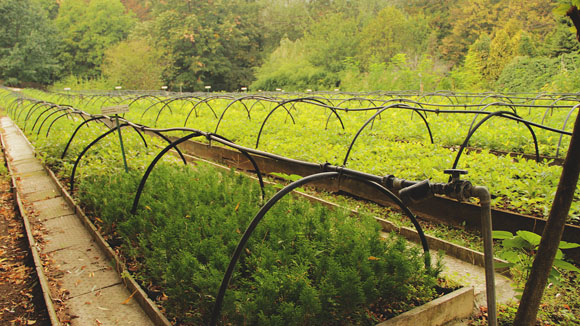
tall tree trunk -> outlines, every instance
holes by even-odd
[[[518,310],[514,322],[514,326],[527,326],[534,325],[541,300],[564,230],[565,224],[573,198],[580,172],[580,114],[578,114],[576,120],[570,144],[554,201],[552,205],[548,220],[544,229],[537,253],[533,263],[529,278],[526,284]]]
[[[576,35],[577,40],[580,42],[580,12],[576,6],[571,6],[569,10],[568,10],[566,14],[572,21],[575,27],[577,32]]]

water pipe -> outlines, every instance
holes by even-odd
[[[463,201],[471,197],[479,198],[481,209],[481,220],[484,251],[486,286],[486,291],[488,310],[488,325],[493,326],[497,326],[497,316],[493,251],[491,208],[491,196],[487,188],[482,186],[473,186],[470,181],[460,179],[461,174],[468,174],[466,170],[451,169],[444,172],[451,175],[451,179],[449,183],[432,183],[427,180],[417,182],[391,177],[388,182],[395,188],[400,189],[399,195],[404,204],[414,204],[434,196],[435,194],[444,195]]]

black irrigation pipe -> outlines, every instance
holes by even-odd
[[[331,107],[319,101],[312,101],[312,98],[298,98],[300,99],[288,100],[282,103],[293,102],[302,102],[320,106],[331,109],[333,112],[340,111],[357,111],[380,110],[384,107],[365,108],[353,109],[335,107]],[[490,114],[480,111],[471,111],[465,110],[461,111],[455,110],[428,109],[421,107],[422,108],[405,107],[405,109],[411,109],[417,112],[421,111],[425,113],[430,112],[434,112],[435,114],[444,113],[473,113],[477,115],[482,114]],[[542,129],[567,135],[571,135],[571,133],[564,130],[561,130],[549,127],[519,118],[511,117],[507,117],[510,119],[526,123],[531,126],[537,127]],[[521,106],[525,106],[525,105],[496,102],[497,103],[488,104],[484,105],[484,108],[490,106],[508,106],[515,110],[515,107]],[[222,99],[226,98],[231,99],[231,96],[213,96],[215,97],[208,98],[202,101],[221,98]],[[421,106],[426,103],[421,103],[413,101],[414,100],[401,99],[401,101],[414,102],[418,105]],[[569,106],[557,106],[553,103],[549,106],[552,108],[557,108],[562,107],[569,108]],[[467,105],[458,105],[452,107],[467,107]],[[265,99],[261,97],[255,97],[254,99],[258,100]],[[261,137],[261,130],[256,143],[259,144],[259,137]],[[481,107],[481,105],[472,105],[472,107]],[[32,115],[32,108],[29,112],[28,116]],[[425,116],[421,118],[426,122]],[[547,106],[536,105],[539,107],[545,107]],[[185,99],[185,97],[180,97],[180,99]],[[437,105],[438,107],[442,107],[442,105]],[[291,117],[294,123],[293,115]],[[263,129],[264,122],[261,129]],[[288,110],[286,111],[290,114]]]
[[[203,134],[196,132],[190,134],[177,140],[172,142],[167,146],[159,153],[157,155],[149,165],[146,171],[139,184],[133,203],[131,210],[131,214],[136,214],[138,204],[146,182],[150,174],[157,163],[163,156],[173,148],[177,148],[177,145],[190,139],[196,137],[203,136]]]
[[[454,114],[482,114],[489,115],[493,113],[487,112],[468,110],[448,110],[432,109],[411,107],[406,105],[402,105],[397,107],[402,109],[433,113],[438,114],[445,114],[449,113]],[[530,121],[524,119],[518,116],[503,116],[504,118],[524,123],[526,123],[531,126],[550,131],[557,133],[566,135],[570,136],[573,134],[570,132],[550,127]],[[377,107],[375,108],[353,109],[348,109],[348,111],[361,111],[380,110],[385,107]],[[345,110],[343,109],[337,109],[338,110]],[[568,105],[566,108],[570,108]]]
[[[484,124],[488,120],[495,116],[514,116],[520,118],[516,114],[508,111],[497,111],[488,115],[479,122],[474,128],[469,130],[468,134],[461,146],[456,156],[455,160],[453,164],[452,169],[456,169],[460,158],[462,153],[467,146],[470,139],[478,128]],[[534,142],[536,154],[536,161],[540,163],[540,158],[538,144],[537,139],[535,133],[531,127],[528,123],[524,122],[524,123],[529,130],[532,135]]]
[[[253,157],[244,149],[239,148],[238,150],[250,161],[254,168],[258,178],[261,189],[262,196],[262,200],[266,199],[265,198],[265,191],[264,189],[265,187],[262,175],[259,169],[259,167],[257,163]],[[220,135],[214,134],[210,134],[209,136],[217,137],[217,138],[230,143],[234,143],[232,141]]]
[[[145,109],[141,115],[141,119],[143,118],[148,111],[149,110],[153,107],[159,104],[163,104],[162,108],[165,106],[166,102],[171,102],[179,100],[188,97],[183,97],[179,98],[171,98],[160,100],[162,101],[155,102]]]
[[[66,145],[61,155],[61,159],[64,159],[68,149],[74,138],[82,126],[89,123],[89,122],[94,121],[107,119],[106,117],[102,116],[96,116],[88,119],[82,122],[74,131]]]
[[[493,106],[506,106],[510,107],[515,115],[517,116],[517,110],[511,105],[513,104],[508,104],[501,102],[494,102],[484,106],[484,107],[479,110],[480,112],[484,112],[488,107]],[[477,115],[476,113],[472,121],[468,130],[469,133],[472,129],[479,115],[479,112]]]
[[[425,112],[433,112],[437,114],[442,113],[469,113],[476,114],[476,116],[480,114],[485,114],[489,116],[490,113],[486,112],[482,112],[482,110],[476,111],[466,111],[448,110],[417,108],[406,105],[392,105],[391,107],[395,107],[403,109],[410,109],[414,111],[419,113],[427,127],[430,135],[431,141],[433,142],[432,132],[431,134],[430,128],[425,118],[420,113],[420,111]],[[529,121],[525,120],[520,117],[516,115],[512,116],[506,116],[502,114],[500,116],[517,121],[525,123],[527,127],[534,126],[540,128],[545,129],[562,134],[571,134],[563,130],[559,130],[542,125],[539,125]],[[379,110],[378,113],[379,113],[385,110],[385,107],[381,107],[377,108],[366,108],[358,109],[336,108],[331,108],[331,110],[334,109],[333,112],[337,112],[335,110],[354,111]],[[319,105],[324,107],[328,107],[325,104],[317,101],[315,102],[310,102],[311,98],[303,98],[299,99],[296,99],[295,102],[304,102]],[[374,121],[374,117],[369,120],[365,124],[359,131],[355,137],[355,141],[358,136],[362,130],[367,125],[369,121]],[[491,105],[511,106],[510,104],[504,103],[493,103],[486,106],[487,107]],[[354,140],[347,152],[347,156],[345,157],[345,161],[346,161],[352,148]],[[539,153],[537,149],[537,142],[535,139],[536,151],[536,157],[538,157]],[[260,132],[258,136],[259,137],[262,131],[263,125],[267,119],[266,117],[263,124]],[[274,110],[281,105],[280,103],[276,108],[270,112],[270,116]],[[27,116],[31,115],[32,108],[31,108]],[[286,101],[281,103],[284,104],[289,101]],[[182,159],[184,159],[182,154],[180,153]],[[530,129],[534,137],[533,131]],[[144,137],[140,134],[141,138]],[[51,106],[52,109],[55,106]],[[375,112],[375,117],[377,114]],[[43,105],[46,103],[42,103]],[[288,114],[290,114],[288,110]],[[45,113],[43,112],[41,115]],[[259,138],[257,143],[259,142]]]
[[[154,95],[150,95],[146,94],[145,95],[141,95],[136,97],[130,100],[132,101],[128,104],[129,107],[136,102],[141,100],[144,99],[148,99],[153,98],[157,100],[158,102],[162,100],[162,99]]]
[[[338,119],[340,123],[343,130],[345,129],[344,123],[338,114],[337,108],[328,106],[321,101],[317,99],[309,98],[300,98],[298,99],[293,99],[284,101],[279,104],[270,111],[262,123],[257,138],[255,148],[259,148],[259,141],[265,125],[270,116],[280,107],[284,107],[290,116],[292,120],[293,124],[295,124],[294,118],[291,114],[288,109],[285,108],[285,104],[291,103],[293,104],[298,102],[302,102],[312,104],[318,103],[320,107],[321,106],[325,108],[329,108],[335,115]]]
[[[81,127],[89,123],[89,122],[103,120],[113,121],[111,117],[105,116],[92,116],[88,120],[84,120],[75,130],[69,139],[65,147],[61,156],[61,160],[64,158],[70,145]],[[133,124],[128,123],[123,118],[119,120],[123,121],[134,130],[137,132],[143,142],[145,147],[148,147],[147,143],[139,128]],[[186,162],[185,158],[182,153],[178,149],[178,152],[184,162]],[[84,113],[73,112],[79,114],[82,118]],[[165,137],[161,137],[166,141],[171,142]],[[48,138],[48,132],[47,135]]]
[[[455,105],[447,105],[422,103],[406,99],[400,99],[401,102],[407,102],[414,103],[420,106],[419,108],[409,106],[400,108],[409,109],[426,113],[445,114],[452,114],[456,113],[461,114],[489,114],[488,112],[477,110],[451,110],[439,109],[440,108],[478,108],[490,106],[506,106],[510,107],[515,111],[517,107],[529,107],[529,105],[509,104],[511,103],[496,102],[491,104]],[[321,103],[311,102],[304,99],[306,98],[302,98],[294,100],[306,103],[320,106],[338,111],[343,111],[347,112],[352,111],[372,111],[381,110],[385,106],[361,108],[353,108],[331,107]],[[517,119],[522,122],[527,122],[536,127],[559,133],[563,133],[571,136],[571,133],[563,131],[530,121],[519,118]],[[570,108],[570,105],[551,105],[550,108]],[[424,108],[423,105],[427,106],[427,105],[439,107],[436,109]],[[537,105],[534,107],[545,108],[545,105]],[[392,100],[384,101],[385,104]]]
[[[129,126],[137,132],[147,147],[147,144],[140,131],[146,131],[154,133],[166,141],[170,143],[154,160],[150,165],[145,176],[142,180],[143,186],[150,172],[160,158],[168,151],[173,148],[178,152],[184,164],[188,164],[183,154],[176,146],[180,143],[194,136],[204,136],[209,140],[214,140],[226,144],[234,144],[224,137],[219,135],[204,132],[188,128],[178,128],[158,129],[150,128],[140,125],[132,123],[124,119],[120,120],[124,122],[119,127],[115,126],[94,140],[86,147],[83,150],[75,162],[71,175],[70,186],[71,194],[74,189],[74,181],[76,170],[81,158],[88,150],[91,147],[116,129]],[[241,152],[252,164],[257,175],[260,184],[263,201],[265,197],[264,184],[262,175],[255,159],[242,147],[233,147]],[[66,145],[60,158],[64,158],[69,147],[76,135],[82,126],[92,121],[104,120],[113,121],[111,117],[105,116],[92,116],[91,118],[82,122],[74,131]],[[161,133],[170,131],[187,131],[192,132],[192,134],[173,142]],[[141,186],[134,203],[135,210],[143,187]]]
[[[29,119],[35,111],[39,109],[45,107],[43,106],[48,106],[50,110],[50,108],[57,106],[57,105],[52,103],[48,103],[44,102],[46,103],[41,103],[37,106],[36,104],[31,106],[28,110],[26,115],[24,118],[24,123],[23,130],[26,130],[27,122],[28,124]],[[20,113],[17,117],[17,119],[18,121],[20,117]],[[23,107],[23,111],[22,109],[21,112],[24,112],[25,109]]]
[[[172,141],[160,132],[153,130],[152,130],[148,132],[152,132],[170,144],[172,143]],[[187,161],[180,149],[176,147],[175,149],[180,157],[182,161],[186,166],[187,162]],[[134,127],[135,130],[139,130],[138,129]]]
[[[231,102],[227,105],[221,114],[219,119],[216,125],[214,132],[216,134],[218,133],[218,129],[220,124],[229,108],[233,106],[233,104],[234,104],[239,101],[244,107],[246,111],[248,119],[248,120],[252,120],[251,119],[250,111],[246,104],[241,100],[245,99],[242,97]]]
[[[74,183],[77,166],[84,155],[91,147],[110,134],[114,132],[118,129],[124,126],[128,126],[128,124],[123,124],[114,127],[101,135],[95,139],[87,146],[82,151],[77,158],[73,166],[70,179],[70,193],[73,194],[74,188]]]
[[[351,98],[348,98],[341,101],[337,104],[336,103],[336,107],[342,107],[340,106],[344,103],[347,103],[353,101],[358,101],[361,106],[362,104],[363,103],[361,102],[366,101],[373,105],[371,106],[376,106],[375,101],[378,101],[376,100],[370,99],[362,97],[355,97]]]
[[[54,119],[50,124],[47,129],[47,131],[45,137],[49,137],[49,134],[51,129],[56,122],[57,121],[61,118],[65,116],[69,117],[69,120],[72,115],[72,113],[67,111]]]
[[[35,131],[34,130],[40,118],[47,112],[53,109],[54,108],[60,108],[60,106],[56,104],[54,104],[50,106],[45,110],[40,113],[36,119],[31,129],[31,131]],[[26,127],[26,124],[25,125]]]
[[[383,108],[379,110],[364,123],[362,127],[358,130],[353,139],[346,153],[345,157],[343,161],[343,166],[346,166],[350,153],[357,139],[367,125],[373,121],[379,115],[383,112],[389,109],[394,108],[400,108],[411,109],[413,108],[404,104],[393,104]],[[419,113],[421,112],[417,111],[420,116],[423,120],[428,130],[431,142],[434,143],[432,134],[428,123],[424,116]]]
[[[46,121],[52,116],[62,111],[66,111],[62,116],[66,115],[69,113],[70,109],[70,107],[61,107],[55,110],[51,113],[46,116],[40,125],[37,132],[37,135],[39,135],[42,128]],[[32,133],[34,130],[34,126],[31,130]]]
[[[191,110],[188,113],[184,122],[184,127],[186,127],[187,123],[192,112],[195,110],[196,114],[196,117],[199,117],[198,111],[196,110],[198,105],[205,104],[210,109],[213,114],[215,119],[218,119],[218,117],[214,109],[213,108],[208,102],[214,98],[210,98],[208,99],[204,99],[200,101],[193,105]]]
[[[271,208],[280,200],[285,196],[297,188],[312,182],[326,179],[341,178],[341,172],[322,172],[305,177],[288,185],[275,194],[259,211],[255,216],[245,231],[234,252],[223,278],[216,298],[209,325],[217,325],[218,320],[225,295],[237,263],[254,231]],[[424,253],[424,263],[427,270],[431,268],[431,264],[428,244],[424,234],[415,216],[403,202],[398,197],[385,187],[375,182],[362,178],[356,178],[360,181],[374,187],[376,190],[385,195],[395,202],[411,220],[417,230],[420,237]]]
[[[155,119],[154,124],[156,127],[157,123],[157,122],[161,114],[165,107],[169,108],[171,114],[173,114],[173,111],[169,105],[175,101],[181,100],[185,100],[185,101],[190,103],[193,105],[195,105],[191,97],[182,97],[184,98],[179,98],[170,100],[165,102],[164,104],[158,112]],[[196,99],[198,98],[193,97]],[[143,116],[145,113],[144,111]],[[182,107],[183,109],[183,104]]]
[[[139,184],[133,203],[130,213],[136,214],[141,195],[144,189],[144,187],[153,169],[162,157],[173,148],[177,148],[177,144],[178,145],[192,138],[197,137],[205,136],[209,139],[217,136],[217,139],[221,139],[227,142],[231,142],[230,141],[221,136],[213,134],[207,134],[200,132],[193,132],[186,136],[180,138],[174,141],[166,147],[159,153],[157,155],[149,165]],[[263,201],[265,198],[265,188],[263,180],[262,175],[257,164],[252,156],[248,154],[248,152],[242,149],[239,149],[242,154],[248,158],[254,167],[258,177],[259,182],[261,189],[261,197]]]
[[[15,116],[15,120],[19,121],[20,116],[24,111],[28,105],[32,105],[32,107],[36,106],[37,105],[47,104],[49,105],[50,103],[43,101],[30,101],[30,103],[25,106],[26,107],[21,108],[17,114],[15,112],[22,103],[22,102],[26,100],[26,99],[21,98],[17,98],[10,106],[12,109],[11,116]],[[14,106],[14,108],[11,107]]]

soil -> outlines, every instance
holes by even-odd
[[[12,326],[29,325],[35,325],[42,326],[50,324],[42,294],[34,268],[33,260],[28,247],[28,242],[25,236],[24,227],[21,219],[15,208],[14,198],[11,191],[10,180],[5,173],[0,173],[0,325]],[[0,164],[4,164],[3,158],[0,158]]]

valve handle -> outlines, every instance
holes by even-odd
[[[452,181],[456,181],[460,180],[460,176],[468,174],[468,172],[467,170],[459,169],[445,169],[444,172],[445,174],[449,174],[451,175],[450,178]]]

